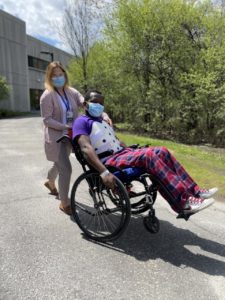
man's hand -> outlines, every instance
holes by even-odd
[[[113,174],[111,173],[107,174],[109,175],[104,176],[104,178],[102,178],[103,183],[109,188],[113,190],[114,190],[115,186],[115,178]]]

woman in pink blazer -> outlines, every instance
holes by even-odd
[[[48,181],[45,182],[45,186],[50,190],[51,194],[56,195],[58,194],[55,184],[56,177],[59,176],[58,180],[59,198],[61,201],[59,208],[68,214],[71,214],[71,210],[68,196],[70,180],[72,169],[69,157],[72,149],[69,141],[59,143],[55,142],[64,134],[67,134],[71,128],[73,120],[78,117],[78,110],[83,104],[83,96],[75,89],[68,86],[68,76],[65,69],[60,62],[53,61],[48,65],[45,78],[45,87],[46,89],[42,95],[40,100],[41,116],[43,117],[44,127],[44,131],[45,151],[47,160],[54,162],[54,164],[48,172]]]

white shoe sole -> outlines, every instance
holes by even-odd
[[[218,192],[218,188],[214,188],[211,190],[213,190],[210,194],[209,192],[207,196],[207,193],[203,193],[199,195],[201,197],[199,198],[208,199],[210,198]]]
[[[210,206],[215,202],[213,198],[212,198],[205,200],[201,205],[197,207],[192,209],[186,210],[183,211],[184,214],[194,214]]]

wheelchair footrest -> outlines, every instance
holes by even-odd
[[[176,218],[179,219],[185,219],[187,222],[190,217],[191,216],[195,213],[192,213],[186,214],[182,212],[178,214]]]

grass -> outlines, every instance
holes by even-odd
[[[198,146],[191,146],[177,143],[165,140],[161,140],[143,137],[143,136],[134,135],[122,133],[117,133],[117,135],[121,141],[128,145],[135,144],[154,146],[164,146],[168,148],[177,159],[181,163],[191,176],[201,187],[208,188],[216,186],[219,188],[219,192],[217,194],[215,198],[219,200],[225,199],[225,151],[217,149]]]

